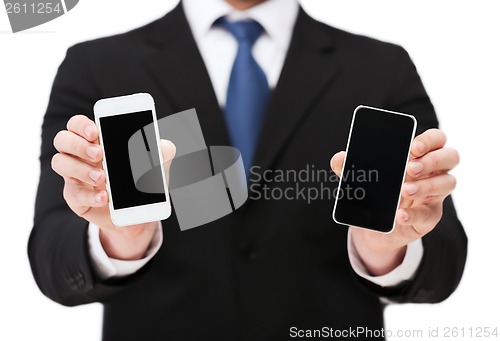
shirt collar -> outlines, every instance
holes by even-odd
[[[297,0],[268,0],[245,11],[240,11],[235,9],[223,0],[182,0],[182,4],[189,24],[196,40],[200,40],[211,28],[214,22],[219,18],[223,16],[227,16],[229,20],[236,20],[253,19],[260,23],[269,37],[282,48],[287,49],[289,45],[294,25],[298,14],[299,6]]]

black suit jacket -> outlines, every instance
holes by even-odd
[[[350,267],[346,247],[347,228],[335,224],[331,217],[333,199],[328,197],[308,203],[304,200],[250,200],[236,212],[204,226],[181,232],[174,214],[163,223],[164,244],[154,259],[135,275],[119,280],[102,281],[96,276],[89,258],[87,239],[87,223],[69,210],[62,196],[63,180],[51,170],[50,161],[55,151],[51,142],[73,114],[83,113],[92,118],[92,104],[100,98],[147,91],[155,98],[159,117],[195,107],[208,145],[230,145],[225,123],[207,73],[182,9],[179,5],[164,17],[146,26],[121,35],[79,44],[69,49],[55,80],[42,130],[41,171],[33,229],[29,243],[29,256],[34,276],[43,293],[59,303],[70,306],[94,302],[104,303],[104,340],[287,340],[290,328],[314,329],[326,326],[338,329],[363,326],[373,329],[383,328],[383,306],[378,298],[382,295],[398,302],[438,302],[449,296],[459,283],[466,259],[467,240],[450,198],[445,201],[443,218],[436,229],[423,238],[424,258],[414,279],[396,288],[381,288],[360,279]],[[328,170],[330,156],[345,148],[352,112],[357,105],[364,104],[410,113],[417,117],[419,133],[438,124],[434,110],[411,60],[401,47],[348,33],[317,22],[300,10],[281,76],[272,96],[257,150],[255,164],[266,170],[300,170],[309,167]],[[264,183],[272,188],[295,185],[295,183]]]

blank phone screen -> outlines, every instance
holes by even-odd
[[[108,173],[108,177],[114,209],[120,209],[157,203],[166,201],[166,197],[163,186],[163,179],[161,173],[157,172],[159,188],[157,192],[163,193],[145,193],[138,190],[135,184],[132,172],[129,154],[128,143],[133,134],[141,130],[146,126],[153,122],[153,114],[151,110],[104,117],[100,118],[101,133],[104,149]],[[154,154],[153,158],[158,159],[158,149],[156,145],[150,147],[143,133],[145,147],[144,152]]]
[[[360,107],[356,112],[352,125],[345,163],[336,198],[335,218],[339,223],[371,229],[382,232],[388,232],[392,230],[409,153],[409,149],[414,135],[415,121],[411,116],[398,114],[365,107]]]

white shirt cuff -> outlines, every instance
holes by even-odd
[[[144,258],[137,260],[120,260],[109,257],[104,250],[99,237],[99,227],[89,222],[88,235],[88,241],[90,257],[95,270],[100,278],[105,280],[114,277],[121,277],[133,274],[143,267],[157,252],[162,244],[163,238],[162,227],[161,222],[159,222],[150,244],[147,250]]]
[[[418,268],[423,257],[423,245],[421,239],[416,240],[407,245],[406,253],[402,262],[402,263],[390,272],[381,276],[370,276],[357,251],[352,240],[351,231],[349,228],[348,235],[348,244],[347,246],[350,263],[356,274],[365,279],[370,281],[375,284],[384,287],[395,286],[413,278]]]

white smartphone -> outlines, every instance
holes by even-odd
[[[106,187],[109,197],[109,207],[112,222],[118,226],[125,226],[167,219],[171,213],[171,209],[165,175],[154,102],[152,95],[145,93],[131,95],[98,100],[94,106],[94,114],[99,133],[100,143],[104,150],[103,165],[106,176]],[[150,174],[148,182],[156,187],[154,193],[138,190],[131,165],[132,161],[129,151],[129,142],[133,136],[142,136],[145,146],[144,153],[148,154],[145,159],[155,163],[157,171]],[[147,139],[144,131],[145,126],[153,133],[149,133]]]
[[[365,106],[358,106],[354,112],[347,145],[345,160],[336,195],[336,199],[333,211],[333,218],[337,223],[359,227],[385,233],[391,232],[395,225],[395,219],[400,200],[401,187],[404,181],[412,141],[415,135],[417,122],[415,118],[411,115]]]

